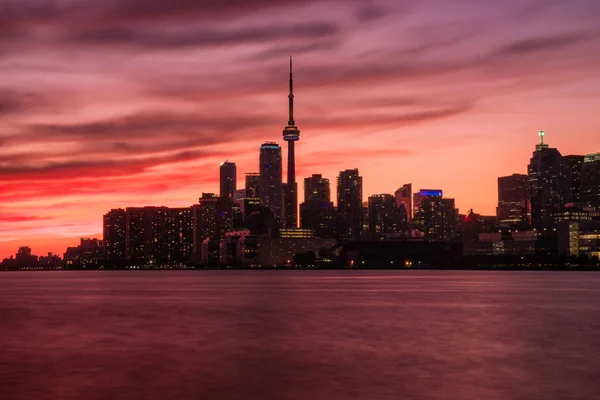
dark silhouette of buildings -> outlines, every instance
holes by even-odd
[[[297,227],[297,211],[298,207],[297,192],[297,185],[295,177],[295,149],[294,151],[295,142],[299,140],[300,131],[295,124],[294,117],[294,106],[293,83],[292,60],[291,55],[290,58],[289,94],[288,96],[289,106],[289,114],[288,123],[283,132],[283,138],[288,144],[288,159],[287,182],[284,188],[284,226],[288,227]]]
[[[126,259],[126,211],[123,209],[113,209],[103,216],[103,222],[104,257],[106,260],[122,260]]]
[[[192,207],[192,215],[194,234],[194,250],[196,254],[201,253],[201,244],[206,239],[217,239],[225,237],[226,233],[233,230],[234,216],[233,202],[232,199],[218,197],[212,193],[203,193],[199,200],[199,204]]]
[[[498,195],[497,218],[499,226],[504,227],[519,227],[523,228],[529,225],[530,205],[531,205],[529,176],[522,174],[514,174],[512,175],[498,178]]]
[[[237,175],[236,164],[231,162],[226,161],[220,164],[220,197],[228,198],[233,199],[236,191],[236,177]]]
[[[598,211],[600,211],[600,153],[593,154],[585,155],[582,171],[581,182],[581,199],[583,204],[589,207],[593,207]]]
[[[395,196],[390,194],[380,194],[378,195],[373,195],[368,198],[368,210],[369,232],[374,238],[380,236],[397,233],[401,231],[401,223],[396,202]]]
[[[528,167],[528,173],[530,182],[532,223],[533,227],[539,231],[550,230],[554,228],[553,218],[555,214],[559,213],[564,205],[569,202],[570,182],[569,175],[569,171],[560,152],[555,148],[550,148],[544,141],[544,131],[540,131],[540,144],[536,145],[536,149],[533,154]]]
[[[324,178],[320,174],[316,174],[304,179],[304,193],[305,201],[300,206],[300,224],[302,228],[311,229],[316,237],[323,238],[332,238],[336,236],[337,212],[333,204],[330,200],[330,184],[328,179]]]
[[[183,263],[189,261],[192,254],[193,246],[193,228],[192,207],[185,208],[169,208],[165,209],[163,226],[164,232],[164,240],[165,244],[164,249],[165,253],[160,260],[170,264],[175,263]]]
[[[103,258],[104,248],[103,241],[95,238],[81,238],[79,246],[75,247],[69,247],[67,248],[63,258],[66,269],[94,269],[98,267],[99,261]]]
[[[337,204],[339,215],[338,233],[340,237],[358,239],[360,238],[362,231],[363,216],[362,195],[362,179],[357,168],[340,172],[337,181]]]
[[[281,147],[277,144],[273,142],[265,142],[260,149],[259,163],[260,173],[259,192],[261,204],[271,210],[276,221],[281,222],[283,217],[283,201],[282,166]]]
[[[132,207],[126,209],[126,253],[127,259],[138,264],[155,264],[166,261],[166,252],[165,248],[166,244],[164,227],[165,217],[168,209],[165,207]]]
[[[417,192],[413,194],[413,221],[412,225],[415,230],[421,237],[424,233],[424,212],[422,208],[422,201],[427,198],[432,197],[437,197],[442,198],[443,194],[443,191],[438,189],[421,189]]]
[[[313,174],[312,176],[304,179],[304,201],[307,202],[315,200],[318,201],[323,201],[327,202],[331,201],[330,196],[330,184],[329,179],[323,178],[321,174]]]
[[[412,195],[412,184],[410,183],[404,185],[398,189],[395,193],[396,200],[396,204],[399,209],[399,215],[402,220],[406,221],[406,226],[411,225],[413,216]]]
[[[260,210],[260,198],[259,194],[260,178],[260,174],[256,173],[247,173],[245,179],[245,189],[244,208],[244,212],[245,216],[249,215]]]
[[[584,156],[580,155],[569,155],[562,157],[565,163],[568,171],[569,177],[569,184],[570,184],[568,196],[566,200],[567,202],[580,203],[581,201],[581,177],[584,161]]]
[[[436,196],[424,196],[420,202],[419,214],[423,221],[423,226],[422,231],[425,239],[431,241],[451,241],[455,240],[456,236],[457,212],[455,208],[455,203],[454,199],[449,199]]]

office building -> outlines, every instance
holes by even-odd
[[[568,181],[570,185],[569,189],[568,198],[565,199],[566,203],[574,203],[579,204],[581,201],[581,177],[584,161],[584,156],[580,155],[570,155],[568,156],[564,156],[563,159],[566,165],[568,171],[569,177]]]
[[[305,201],[300,206],[300,225],[302,228],[311,229],[316,237],[323,238],[331,238],[336,237],[337,212],[333,204],[330,200],[330,184],[328,179],[324,178],[320,174],[316,174],[304,179],[304,197]]]
[[[260,173],[247,173],[245,177],[245,188],[244,209],[243,211],[245,216],[249,215],[260,210],[260,198],[259,194],[260,178]]]
[[[336,228],[338,220],[338,214],[332,202],[319,200],[310,200],[300,205],[300,224],[302,228],[309,229],[314,232],[315,237],[322,238],[332,238],[336,237]]]
[[[281,222],[283,218],[283,195],[282,172],[282,166],[281,147],[273,142],[266,142],[260,147],[259,168],[260,172],[259,181],[259,193],[261,205],[266,207],[273,213],[275,220]]]
[[[236,169],[236,164],[231,162],[226,161],[220,164],[220,197],[233,199],[236,191],[236,178],[237,174]]]
[[[530,199],[529,176],[522,174],[514,174],[512,175],[498,178],[498,196],[497,217],[498,225],[502,227],[519,227],[523,228],[529,224],[530,220]]]
[[[337,204],[339,216],[338,236],[345,238],[359,239],[362,233],[363,214],[362,197],[362,179],[357,168],[340,172],[337,181]]]
[[[553,218],[555,214],[560,212],[565,204],[568,202],[570,186],[568,169],[560,152],[555,148],[550,148],[544,141],[545,132],[540,130],[540,142],[536,147],[528,167],[528,172],[530,184],[532,225],[538,232],[551,231],[554,227]]]
[[[331,201],[330,196],[330,184],[329,179],[323,178],[321,174],[313,174],[312,176],[304,179],[304,201],[307,202],[315,200],[316,201],[322,201],[327,202]]]
[[[113,209],[103,216],[103,222],[104,258],[110,260],[124,260],[126,257],[126,213],[124,209]]]
[[[582,203],[587,206],[595,208],[598,211],[600,211],[600,153],[586,155],[584,158],[581,180],[581,191]]]

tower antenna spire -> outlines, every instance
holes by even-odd
[[[292,126],[295,125],[294,119],[293,106],[294,95],[293,94],[293,76],[292,61],[292,57],[290,54],[290,69],[289,90],[289,116],[288,125]]]

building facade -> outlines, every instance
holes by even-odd
[[[340,172],[337,181],[337,204],[339,216],[338,232],[340,237],[357,239],[361,237],[363,220],[362,193],[362,179],[357,168]]]
[[[515,174],[498,178],[498,193],[497,218],[499,226],[504,227],[523,227],[530,224],[531,204],[529,181],[529,176],[524,174]]]
[[[277,144],[273,142],[266,142],[260,147],[259,166],[260,171],[259,182],[259,192],[261,205],[267,207],[273,214],[276,220],[281,222],[283,219],[283,194],[282,171],[282,164],[281,147]]]
[[[226,161],[220,164],[220,197],[233,199],[236,191],[236,178],[237,174],[236,163]]]

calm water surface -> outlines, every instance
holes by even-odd
[[[278,271],[58,272],[0,273],[0,399],[146,399],[484,399],[600,399],[600,273],[520,272],[436,272]]]

